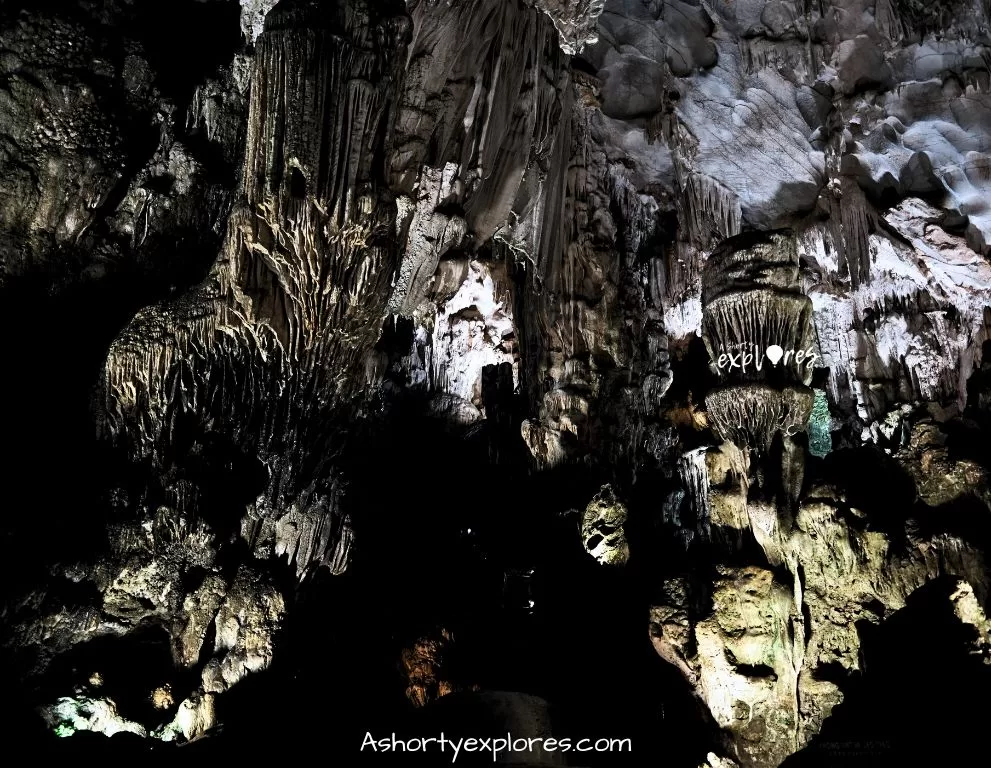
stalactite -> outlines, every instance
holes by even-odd
[[[721,438],[752,449],[766,455],[777,431],[789,437],[804,429],[809,419],[814,402],[814,392],[808,387],[787,387],[783,391],[756,384],[731,386],[711,391],[706,397],[710,423]]]
[[[805,358],[815,351],[812,333],[812,304],[809,297],[766,290],[751,290],[724,294],[707,305],[703,322],[703,335],[713,360],[717,361],[727,353],[749,354],[753,361],[748,371],[739,373],[740,379],[761,380],[773,370],[788,371],[789,380],[807,384],[811,382],[812,368]],[[766,349],[775,344],[788,355],[780,364],[765,358]],[[721,375],[728,368],[720,368]]]
[[[846,274],[850,277],[851,285],[855,290],[870,281],[871,258],[869,236],[872,229],[870,209],[863,191],[853,178],[843,177],[838,184],[838,191],[829,198],[832,212],[829,224],[833,243],[838,253],[838,269],[841,275]]]
[[[703,447],[686,452],[679,460],[678,469],[682,482],[686,489],[688,498],[695,516],[696,524],[695,532],[703,541],[709,541],[711,534],[711,512],[709,502],[709,475],[706,460],[707,448]]]
[[[351,377],[377,336],[396,250],[392,242],[395,207],[389,196],[367,183],[372,142],[388,109],[389,69],[398,59],[407,25],[384,21],[378,37],[367,33],[367,15],[351,6],[324,14],[315,5],[284,3],[269,16],[270,26],[258,41],[248,119],[248,135],[243,178],[244,204],[232,215],[223,251],[202,289],[174,305],[152,307],[137,317],[115,342],[106,361],[100,430],[116,442],[125,442],[133,459],[162,457],[175,440],[174,431],[182,420],[208,424],[252,448],[271,473],[249,535],[267,540],[270,556],[287,556],[301,578],[321,564],[336,572],[345,569],[352,531],[335,497],[316,497],[299,484],[309,474],[333,483],[334,437],[327,432],[327,420],[354,394]],[[332,26],[337,12],[346,34]],[[291,180],[300,173],[303,187]]]
[[[761,37],[740,39],[740,48],[744,72],[755,74],[768,67],[787,67],[797,72],[814,73],[818,71],[818,63],[822,58],[823,47],[821,43],[812,42],[804,43],[800,41],[786,41]]]
[[[295,502],[290,510],[275,521],[273,553],[275,557],[285,557],[290,565],[295,567],[297,576],[300,580],[312,575],[319,567],[325,567],[335,576],[346,570],[349,560],[353,534],[348,516],[340,510],[340,490],[335,486],[328,494],[320,494],[310,491]]]
[[[812,301],[798,290],[798,252],[791,232],[747,233],[725,241],[712,252],[703,274],[703,338],[723,385],[706,396],[711,425],[721,437],[766,455],[778,431],[787,438],[806,428],[814,397],[807,385],[811,382],[816,355],[812,331]],[[772,360],[772,345],[776,346],[777,358]]]
[[[983,467],[954,453],[980,452],[991,364],[972,370],[988,324],[985,187],[986,10],[973,1],[931,12],[890,0],[836,14],[817,4],[643,0],[500,0],[240,0],[246,44],[183,50],[178,63],[140,30],[147,3],[76,3],[75,21],[30,9],[0,17],[6,73],[0,108],[0,280],[7,293],[15,375],[6,377],[17,446],[42,436],[19,468],[47,467],[53,433],[92,515],[61,515],[76,485],[33,515],[8,515],[24,550],[109,518],[86,563],[53,555],[25,598],[0,605],[19,657],[39,666],[88,642],[161,627],[185,689],[165,717],[123,729],[161,740],[195,740],[224,717],[217,747],[238,727],[236,711],[213,701],[271,662],[290,597],[323,610],[324,575],[347,572],[359,533],[370,532],[360,565],[330,587],[398,629],[469,603],[482,618],[499,600],[456,581],[463,572],[487,584],[521,544],[543,564],[523,577],[539,591],[572,568],[569,537],[555,531],[581,484],[611,482],[632,505],[603,492],[585,513],[581,542],[593,557],[622,571],[592,597],[632,578],[668,604],[651,610],[653,647],[683,675],[744,767],[780,765],[819,729],[845,692],[834,681],[860,672],[860,629],[889,620],[927,580],[961,574],[975,585],[953,587],[956,616],[972,624],[987,594],[985,561],[967,540],[987,496]],[[58,342],[85,337],[90,375],[106,355],[93,408],[109,461],[94,450],[95,483],[78,470],[82,441],[61,440]],[[354,680],[329,663],[325,680],[276,674],[269,692],[291,705],[296,685],[327,686],[344,702],[388,652],[378,621],[343,624],[316,656],[349,661]],[[466,504],[447,510],[407,492],[423,473],[379,450],[385,423],[406,425],[423,467],[437,455]],[[120,724],[110,699],[81,695],[48,711],[51,729]],[[549,501],[516,520],[491,492],[473,500],[470,484],[487,466],[501,484]],[[873,452],[913,477],[877,475],[889,494],[841,470],[860,436],[852,469]],[[538,602],[526,632],[570,632],[552,588]],[[396,566],[403,598],[380,609],[382,572]],[[81,376],[65,388],[79,432],[86,432]],[[182,9],[236,6],[190,1],[174,12],[182,42],[198,38]],[[604,654],[625,625],[580,614],[601,629]],[[604,42],[577,55],[601,14]],[[127,24],[120,41],[99,40],[115,18]],[[807,463],[827,452],[831,419],[839,428],[836,455]],[[626,523],[635,523],[634,559],[627,565]],[[442,564],[418,568],[433,543]],[[608,682],[637,678],[613,664]],[[551,690],[570,686],[550,673]]]
[[[714,236],[720,240],[737,235],[741,232],[742,214],[739,201],[735,195],[715,180],[708,176],[692,172],[687,175],[684,185],[685,217],[691,242],[704,245],[710,242]]]

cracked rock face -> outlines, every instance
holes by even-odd
[[[505,723],[508,701],[540,702],[525,734],[546,734],[551,709],[580,737],[633,738],[633,754],[590,754],[588,768],[654,762],[689,768],[779,768],[835,762],[849,743],[877,764],[905,764],[933,744],[962,765],[985,753],[989,643],[991,284],[989,9],[985,2],[726,0],[182,0],[168,4],[50,0],[0,11],[0,306],[9,374],[0,378],[11,457],[3,463],[2,678],[23,716],[12,727],[41,743],[232,750],[251,744],[318,744],[349,756],[368,729],[426,731],[470,714]]]

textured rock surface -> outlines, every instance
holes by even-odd
[[[635,737],[633,755],[589,754],[590,765],[794,766],[838,759],[839,743],[897,765],[936,743],[964,765],[982,740],[987,708],[956,704],[987,683],[991,451],[991,281],[989,7],[979,0],[927,3],[910,0],[446,0],[186,0],[169,4],[46,0],[25,8],[0,5],[0,310],[11,374],[0,378],[11,458],[3,464],[3,682],[23,695],[24,725],[78,739],[85,730],[196,747],[352,736],[438,706],[459,688],[524,690],[570,708],[574,736]],[[746,371],[720,364],[721,355],[753,355]],[[765,351],[812,352],[769,363]]]
[[[629,548],[624,527],[628,518],[628,510],[616,497],[611,487],[605,486],[593,499],[586,508],[582,517],[581,534],[586,551],[599,563],[605,565],[625,565],[629,558]]]

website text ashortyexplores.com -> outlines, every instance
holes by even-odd
[[[597,739],[583,738],[520,737],[514,738],[508,733],[503,737],[481,738],[448,738],[443,732],[437,737],[402,738],[393,732],[387,737],[377,738],[370,732],[366,732],[361,745],[362,753],[422,753],[436,752],[449,755],[453,764],[461,753],[491,753],[493,762],[497,761],[499,754],[542,751],[549,752],[632,752],[631,738],[601,738]]]

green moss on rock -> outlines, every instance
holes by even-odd
[[[825,391],[820,389],[814,389],[815,397],[808,427],[809,439],[809,450],[812,455],[819,457],[825,457],[832,449],[832,439],[830,430],[831,418],[827,397]]]

